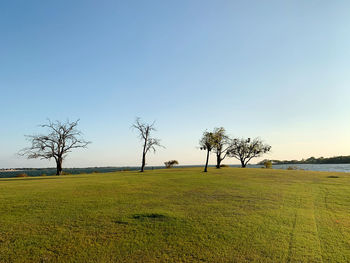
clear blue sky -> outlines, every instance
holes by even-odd
[[[26,160],[16,156],[16,152],[27,145],[24,135],[41,132],[37,126],[47,119],[81,119],[80,127],[87,139],[93,141],[88,150],[78,151],[69,156],[65,165],[71,167],[117,165],[138,165],[140,161],[140,145],[135,133],[129,128],[137,115],[147,121],[156,120],[157,135],[166,147],[155,155],[150,154],[147,164],[158,165],[169,159],[177,159],[182,164],[202,164],[206,154],[196,148],[203,130],[224,126],[231,135],[239,137],[260,137],[273,146],[268,158],[286,159],[350,154],[350,1],[205,1],[201,0],[163,1],[10,1],[0,2],[0,86],[1,92],[0,167],[42,167],[54,165],[46,161]],[[224,163],[237,163],[232,159]]]

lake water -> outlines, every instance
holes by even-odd
[[[295,167],[298,169],[314,171],[319,171],[342,172],[350,172],[350,164],[289,164],[284,165],[273,165],[273,169],[282,169],[286,170],[289,166]],[[135,167],[105,167],[83,168],[70,168],[64,169],[65,172],[71,174],[93,173],[95,172],[102,173],[119,171],[124,170],[139,170],[139,167],[133,166]],[[53,168],[48,168],[44,169],[35,169],[16,171],[9,171],[5,172],[0,170],[0,178],[8,178],[15,177],[19,174],[25,173],[30,176],[40,176],[44,174],[47,175],[55,175],[56,170]],[[163,166],[155,166],[153,167],[146,167],[147,170],[154,169],[160,169],[165,167]],[[260,165],[248,165],[247,168],[258,168],[263,167]],[[196,166],[177,166],[180,167],[203,167],[196,164]],[[241,167],[238,165],[229,165],[232,167]]]
[[[273,169],[286,169],[291,166],[291,167],[295,167],[298,169],[314,171],[319,171],[338,172],[350,172],[350,164],[284,164],[282,165],[273,165]],[[260,167],[262,167],[259,165],[252,165],[248,167]]]

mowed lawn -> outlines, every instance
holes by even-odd
[[[143,174],[136,172],[120,172],[116,173],[9,179],[0,179],[0,262],[350,262],[350,174],[337,173],[259,169],[226,168],[220,169],[210,168],[207,174],[198,168],[147,171]]]

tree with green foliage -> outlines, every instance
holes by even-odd
[[[152,138],[152,132],[156,130],[154,126],[155,122],[151,124],[143,123],[139,117],[137,117],[134,124],[133,123],[132,128],[137,130],[139,133],[139,137],[141,140],[143,144],[142,158],[142,162],[140,172],[144,172],[144,168],[146,164],[146,157],[147,153],[151,150],[155,153],[156,152],[156,148],[154,147],[165,147],[160,144],[160,140],[156,138]]]
[[[249,161],[254,158],[259,157],[268,152],[271,150],[271,146],[263,143],[263,141],[258,138],[253,139],[251,140],[250,138],[246,139],[240,138],[241,139],[235,138],[237,139],[233,139],[231,148],[229,150],[228,155],[237,159],[241,162],[241,168],[245,168]]]
[[[176,160],[169,160],[171,161],[164,162],[164,163],[166,167],[167,168],[171,168],[175,165],[177,165],[180,163]]]
[[[208,163],[209,161],[209,157],[210,153],[214,147],[215,144],[214,135],[212,132],[205,131],[199,143],[200,144],[200,148],[201,150],[205,150],[207,151],[206,162],[204,172],[207,172]]]
[[[226,130],[222,127],[218,128],[214,128],[213,134],[213,138],[214,142],[213,149],[216,155],[216,159],[217,165],[216,163],[216,168],[220,168],[221,166],[221,162],[227,157],[229,150],[232,145],[232,139],[226,134]]]

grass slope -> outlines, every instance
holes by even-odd
[[[12,179],[0,179],[0,262],[345,262],[350,261],[350,175],[341,173],[229,168],[218,170],[212,167],[206,175],[197,168],[146,171],[143,175],[136,172],[121,172],[100,174]]]

